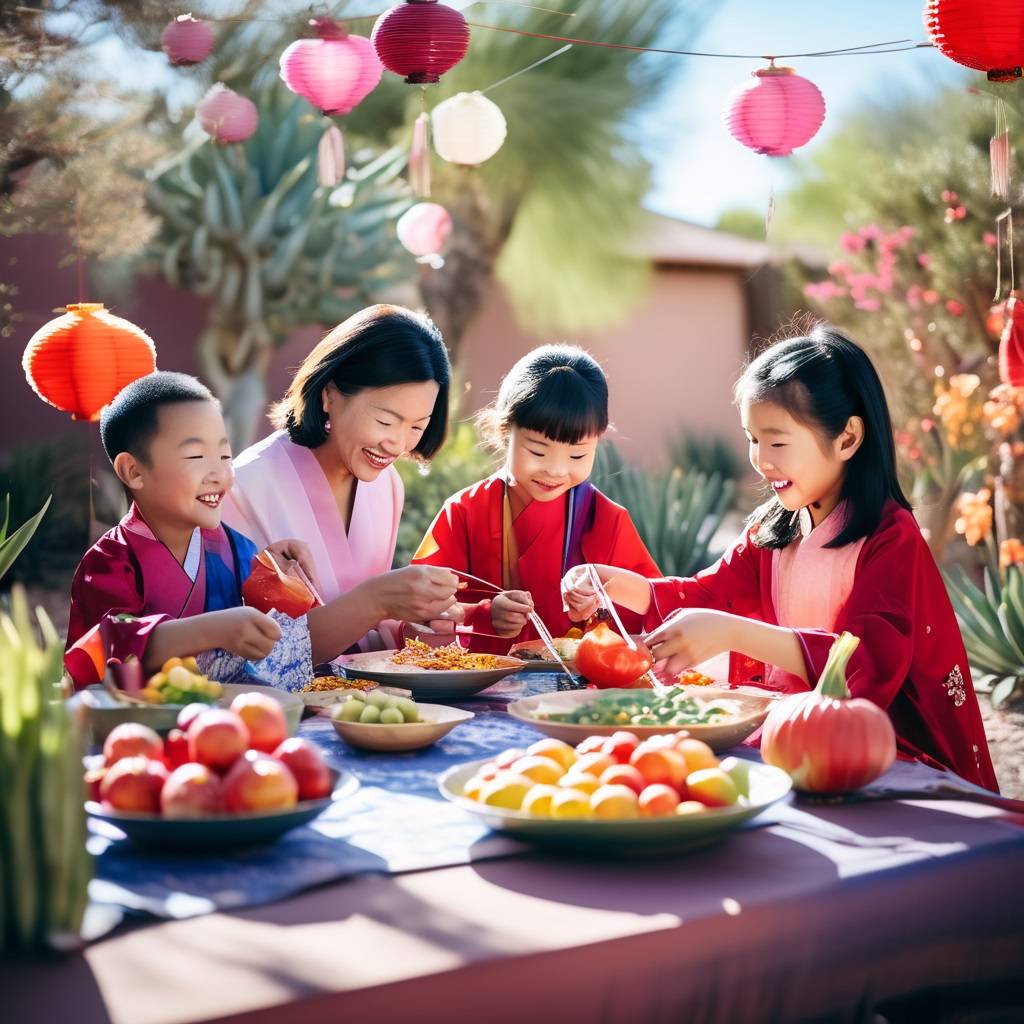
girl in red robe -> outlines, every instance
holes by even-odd
[[[730,682],[751,681],[786,693],[805,690],[819,678],[835,635],[848,630],[862,640],[848,666],[849,691],[888,710],[902,754],[955,772],[990,789],[997,787],[963,642],[943,581],[898,482],[891,422],[881,383],[867,355],[841,332],[821,324],[808,335],[774,344],[749,365],[735,388],[753,467],[771,488],[773,496],[754,512],[744,535],[716,564],[690,579],[645,580],[609,566],[597,567],[612,599],[645,615],[649,641],[661,669],[670,675],[724,651],[732,651]],[[570,572],[562,583],[573,618],[584,618],[594,607],[594,595],[581,572]]]
[[[599,441],[608,426],[608,388],[601,367],[584,350],[569,346],[543,346],[524,356],[503,379],[495,405],[482,413],[480,421],[486,439],[506,456],[502,470],[448,498],[425,537],[412,563],[443,566],[472,575],[494,585],[495,592],[469,585],[454,616],[473,627],[472,649],[506,652],[513,643],[538,637],[527,617],[534,610],[553,636],[563,635],[572,625],[562,606],[560,579],[571,567],[596,560],[629,569],[644,578],[660,575],[626,511],[588,482]],[[640,629],[640,616],[632,616],[633,628]]]

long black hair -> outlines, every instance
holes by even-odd
[[[341,394],[349,396],[370,388],[383,388],[401,384],[435,381],[439,387],[430,420],[412,454],[428,461],[438,450],[446,438],[451,369],[448,356],[440,331],[428,318],[401,306],[376,304],[359,311],[329,332],[309,354],[298,369],[283,399],[272,408],[270,417],[274,427],[287,430],[292,442],[312,449],[324,443],[328,436],[327,417],[322,405],[322,392],[332,382]]]
[[[586,438],[603,435],[608,426],[608,386],[603,370],[593,357],[575,345],[544,345],[526,354],[512,367],[503,379],[495,402],[479,414],[478,423],[486,440],[497,450],[503,447],[513,426],[538,432],[556,443],[576,444]]]
[[[735,388],[736,403],[770,402],[781,406],[795,419],[831,441],[842,433],[853,415],[862,418],[864,425],[864,440],[847,463],[839,499],[846,502],[846,517],[842,529],[825,547],[838,548],[872,534],[879,525],[885,503],[890,499],[909,510],[911,506],[898,481],[892,424],[881,381],[869,357],[852,339],[831,325],[821,323],[805,335],[777,342],[758,355],[746,368]],[[759,547],[784,548],[799,536],[799,515],[786,509],[774,496],[753,512],[749,522],[756,525],[753,542]]]

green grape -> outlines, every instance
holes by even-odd
[[[359,718],[360,723],[367,724],[372,724],[379,723],[381,716],[381,709],[376,704],[368,703],[364,706]]]
[[[402,714],[405,721],[411,723],[419,721],[419,715],[417,706],[414,701],[408,698],[397,698],[395,706],[399,709]]]
[[[379,719],[380,723],[389,725],[404,724],[405,720],[401,711],[396,707],[388,707],[379,713]]]
[[[340,721],[347,721],[349,722],[358,721],[363,710],[366,705],[361,701],[352,699],[345,702],[336,709],[334,713],[334,718]]]

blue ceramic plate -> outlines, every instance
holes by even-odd
[[[316,818],[333,802],[351,796],[359,786],[358,780],[349,772],[332,770],[333,792],[326,798],[301,802],[286,811],[265,813],[222,815],[185,819],[165,818],[159,815],[123,813],[105,809],[99,802],[87,801],[84,808],[90,816],[113,825],[124,833],[128,840],[140,846],[164,849],[219,850],[265,844],[275,841],[283,834]]]

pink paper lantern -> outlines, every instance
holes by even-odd
[[[796,74],[793,69],[773,66],[753,71],[753,80],[735,90],[728,99],[723,114],[723,119],[729,131],[739,142],[758,153],[771,156],[787,156],[795,149],[807,143],[819,130],[825,115],[825,101],[819,89],[810,81]]]
[[[172,65],[179,66],[192,65],[202,62],[213,50],[215,39],[214,31],[208,23],[195,19],[190,13],[178,16],[166,25],[161,34],[161,47]]]
[[[288,88],[328,115],[343,115],[348,113],[376,87],[383,73],[383,67],[370,40],[361,36],[349,35],[343,25],[328,18],[318,18],[314,22],[319,38],[298,40],[289,45],[280,57],[280,76]]]
[[[244,141],[253,135],[258,125],[258,112],[255,104],[249,99],[233,91],[221,83],[216,83],[206,94],[196,107],[196,117],[203,130],[219,143],[235,143]]]
[[[404,77],[409,84],[430,84],[439,82],[442,75],[461,61],[468,49],[470,34],[468,24],[461,12],[436,0],[405,0],[382,14],[375,24],[371,38],[382,63],[389,70]]]
[[[447,210],[439,204],[426,202],[414,205],[399,218],[396,227],[398,238],[403,247],[421,261],[437,267],[443,264],[440,254],[452,231],[452,220]]]

